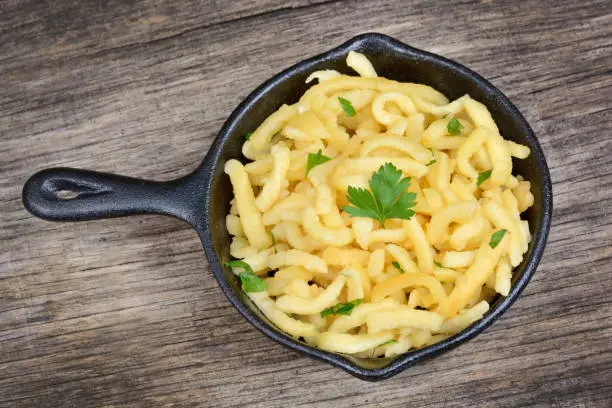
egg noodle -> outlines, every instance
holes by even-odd
[[[426,85],[399,82],[379,77],[369,60],[362,54],[350,51],[345,62],[360,76],[348,76],[332,70],[314,72],[305,82],[318,81],[294,105],[284,105],[268,117],[245,141],[242,151],[249,163],[229,159],[224,168],[232,183],[234,195],[225,225],[232,238],[229,254],[239,260],[227,263],[241,280],[246,294],[268,319],[281,330],[321,349],[365,357],[392,356],[436,343],[460,331],[482,317],[497,294],[508,296],[513,270],[521,261],[531,239],[528,223],[519,217],[534,201],[529,182],[512,175],[512,157],[522,159],[530,154],[529,148],[504,139],[486,106],[467,95],[451,102],[441,93]]]

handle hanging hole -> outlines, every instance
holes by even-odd
[[[78,197],[79,193],[71,190],[59,190],[61,191],[57,191],[56,195],[58,199],[63,200],[71,200]]]
[[[42,189],[43,194],[50,200],[55,200],[68,201],[83,197],[89,197],[111,193],[112,189],[106,186],[100,185],[92,181],[74,180],[60,178],[52,179],[54,178],[46,180],[43,184]]]

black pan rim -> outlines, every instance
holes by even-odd
[[[508,296],[496,305],[481,319],[459,333],[437,344],[401,355],[385,367],[373,369],[361,367],[342,354],[328,352],[306,345],[288,335],[278,331],[254,314],[241,300],[233,290],[227,280],[212,243],[209,200],[213,177],[207,177],[204,188],[207,199],[204,211],[203,223],[196,226],[212,271],[222,290],[230,302],[248,322],[270,338],[291,349],[331,364],[344,370],[355,377],[370,381],[377,381],[396,375],[417,362],[449,350],[469,340],[486,329],[514,303],[534,274],[543,254],[551,224],[553,204],[551,178],[544,154],[534,133],[527,121],[519,111],[502,92],[477,73],[458,63],[441,56],[409,46],[391,37],[377,33],[366,33],[357,36],[329,51],[304,60],[284,70],[271,78],[255,89],[232,113],[224,124],[199,169],[212,173],[215,168],[220,164],[222,148],[231,136],[238,119],[270,89],[287,77],[310,70],[318,63],[328,57],[346,53],[351,50],[357,50],[365,44],[392,49],[399,49],[413,57],[434,62],[442,69],[447,69],[468,77],[487,92],[499,100],[517,124],[528,141],[542,180],[542,187],[540,192],[543,209],[540,221],[540,227],[533,238],[533,248],[521,276],[512,287]]]

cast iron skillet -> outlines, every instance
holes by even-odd
[[[542,256],[550,225],[552,210],[552,187],[545,158],[531,128],[515,106],[497,89],[476,73],[459,64],[439,56],[413,48],[385,35],[370,33],[358,36],[330,51],[301,62],[278,74],[259,87],[242,102],[227,120],[202,163],[194,172],[182,178],[168,182],[155,182],[90,171],[65,168],[46,169],[33,175],[24,186],[23,201],[26,208],[35,216],[54,221],[78,221],[138,214],[161,214],[176,217],[191,225],[198,233],[216,279],[229,300],[252,325],[273,339],[290,348],[327,362],[365,380],[379,380],[393,376],[417,362],[450,349],[470,339],[485,329],[515,301],[532,276]],[[504,137],[529,146],[532,152],[529,158],[514,162],[515,172],[531,180],[536,203],[526,214],[533,238],[523,262],[514,272],[513,285],[508,297],[498,298],[483,318],[465,330],[440,343],[393,358],[365,359],[319,350],[289,336],[272,326],[243,293],[235,276],[222,265],[230,259],[229,250],[230,239],[224,222],[232,195],[232,189],[228,178],[223,172],[224,163],[232,158],[244,159],[241,154],[244,133],[254,129],[283,103],[295,103],[308,87],[304,81],[313,70],[332,69],[348,73],[344,58],[351,49],[367,55],[381,76],[401,81],[423,83],[432,86],[453,100],[467,93],[489,108]]]

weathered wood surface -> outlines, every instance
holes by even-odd
[[[604,407],[612,405],[612,181],[612,57],[612,8],[609,1],[464,1],[451,5],[444,1],[272,1],[118,0],[0,1],[0,407],[304,406],[319,407],[369,406]],[[555,198],[554,222],[545,256],[537,274],[515,306],[487,331],[466,345],[381,383],[365,383],[327,365],[287,350],[257,332],[232,308],[211,276],[196,234],[176,220],[151,216],[72,224],[47,223],[31,216],[21,207],[20,189],[29,175],[44,167],[64,165],[167,181],[196,167],[227,115],[255,86],[281,69],[368,30],[386,33],[413,45],[456,59],[486,76],[517,104],[537,132],[551,166]]]

